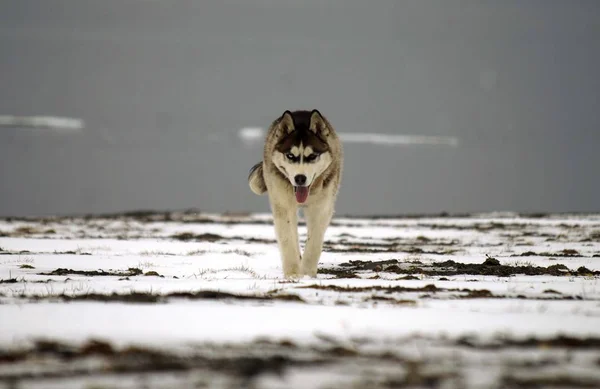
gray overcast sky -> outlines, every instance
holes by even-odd
[[[0,128],[0,215],[24,215],[104,212],[125,210],[198,208],[205,211],[268,211],[267,198],[253,195],[246,184],[248,169],[261,158],[261,146],[245,146],[237,137],[238,129],[248,126],[266,126],[285,109],[321,109],[338,131],[453,136],[460,138],[460,147],[389,147],[347,144],[344,181],[337,208],[338,214],[386,214],[507,210],[524,211],[600,211],[600,152],[600,0],[505,0],[501,1],[419,0],[408,1],[316,0],[158,1],[124,0],[0,1],[0,114],[65,116],[84,119],[86,126],[82,134],[60,135],[22,129]]]

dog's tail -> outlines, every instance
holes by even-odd
[[[267,188],[264,180],[263,171],[263,163],[259,162],[253,166],[250,170],[248,178],[248,181],[251,191],[258,195],[261,195],[267,192]]]

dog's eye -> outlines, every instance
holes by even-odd
[[[294,154],[290,153],[287,153],[286,156],[286,158],[290,159],[288,160],[293,160],[295,158]]]
[[[312,154],[310,155],[306,157],[305,156],[305,161],[310,162],[311,162],[317,159],[318,155],[319,154]]]

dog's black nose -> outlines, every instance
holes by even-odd
[[[306,176],[301,174],[300,175],[296,175],[294,178],[295,183],[299,186],[304,186],[306,183]]]

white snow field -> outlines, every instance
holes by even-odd
[[[0,220],[0,388],[556,388],[600,388],[600,214],[521,215],[508,213],[431,217],[335,218],[328,232],[317,279],[284,280],[270,215],[218,215],[188,211],[165,213],[139,212],[102,216],[39,218],[10,218]],[[306,228],[301,225],[301,238],[305,239]]]

